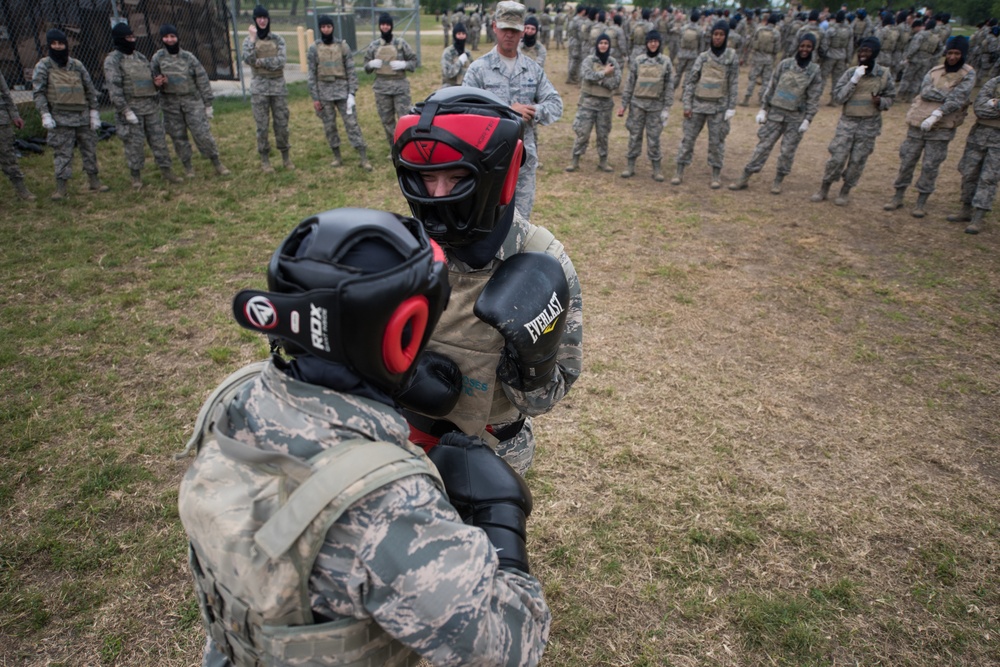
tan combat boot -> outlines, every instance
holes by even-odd
[[[51,200],[56,201],[60,201],[66,199],[67,195],[67,180],[63,179],[56,179],[56,190],[51,196]]]
[[[820,188],[816,193],[811,196],[810,201],[815,202],[821,202],[827,199],[831,185],[829,182],[823,181],[821,184]]]
[[[970,224],[964,230],[966,234],[977,234],[981,231],[982,223],[986,210],[977,208],[975,208],[971,216]]]
[[[613,171],[613,168],[608,164],[608,160],[607,156],[603,156],[599,158],[598,170],[608,173]]]
[[[675,175],[671,180],[671,185],[680,185],[683,181],[683,175],[685,166],[677,163]]]
[[[283,167],[289,171],[295,171],[295,166],[291,160],[289,151],[284,151],[280,154],[282,154]]]
[[[852,187],[845,184],[843,184],[840,191],[838,195],[834,200],[834,204],[838,206],[847,206],[850,201],[849,194]]]
[[[888,211],[892,211],[901,208],[903,204],[903,200],[906,188],[896,188],[896,190],[892,200],[883,206],[883,210]]]
[[[19,198],[25,201],[35,201],[36,197],[27,189],[22,178],[17,178],[12,180],[12,183],[16,193]]]
[[[373,171],[373,167],[369,161],[367,157],[367,153],[366,148],[362,148],[358,150],[360,160],[360,164],[361,168],[368,172]]]
[[[171,168],[161,168],[161,174],[164,180],[172,184],[180,184],[184,182],[181,178],[174,174]]]
[[[770,189],[770,193],[776,195],[781,194],[782,190],[782,182],[785,175],[777,172],[775,178]]]
[[[626,169],[619,174],[623,178],[629,178],[633,176],[635,171],[636,158],[628,158],[627,165]]]
[[[957,214],[948,215],[946,219],[950,222],[968,222],[971,220],[973,213],[973,207],[969,204],[963,204],[961,211]]]
[[[739,180],[733,183],[728,186],[730,190],[736,191],[743,190],[747,189],[751,175],[750,173],[744,170]]]
[[[218,176],[227,176],[231,174],[230,170],[223,165],[218,157],[212,159],[213,168],[214,167]]]
[[[929,197],[929,193],[919,193],[915,207],[911,214],[914,218],[922,218],[926,216],[925,208],[927,200]]]
[[[710,189],[717,189],[721,188],[721,168],[716,168],[712,167],[712,174],[710,184]]]
[[[89,191],[100,193],[107,192],[111,189],[106,185],[102,183],[97,173],[93,174],[88,174],[89,187]]]

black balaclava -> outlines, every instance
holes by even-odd
[[[616,14],[613,18],[613,23],[617,26],[621,26],[623,22],[622,16],[618,14]]]
[[[936,19],[931,18],[926,21],[924,25],[924,30],[932,30],[936,27],[937,23]]]
[[[136,42],[127,40],[126,37],[133,34],[132,29],[124,22],[120,22],[113,27],[112,34],[114,47],[125,55],[131,55],[134,51]]]
[[[818,24],[819,18],[819,10],[814,9],[809,12],[808,17],[808,21],[813,22],[817,22]]]
[[[692,10],[690,14],[690,21],[693,23],[697,23],[701,17],[701,13],[697,10]]]
[[[321,14],[317,20],[317,29],[324,25],[334,26],[334,22],[331,16],[327,14]],[[334,38],[334,34],[332,31],[328,36],[320,30],[320,37],[323,43],[328,45],[333,43]]]
[[[655,29],[649,31],[646,36],[646,53],[648,57],[653,58],[657,57],[662,50],[662,39],[660,33]],[[656,39],[659,45],[656,52],[651,52],[649,49],[649,42]]]
[[[797,65],[801,68],[804,68],[811,62],[812,56],[816,48],[816,39],[814,34],[808,31],[799,41],[799,45],[803,41],[809,41],[813,46],[813,51],[810,52],[809,56],[805,58],[801,58],[798,53],[798,50],[796,49],[795,57]]]
[[[466,39],[458,39],[456,34],[460,32],[467,34],[467,30],[463,22],[457,22],[453,28],[453,40],[454,46],[458,54],[461,55],[464,51]]]
[[[388,13],[384,13],[379,16],[378,22],[382,40],[387,44],[392,43],[393,38],[392,27],[394,23],[392,16]],[[386,32],[381,31],[381,26],[385,24],[390,25],[390,30]]]
[[[606,65],[610,56],[610,48],[611,42],[610,38],[606,33],[600,34],[595,42],[595,53],[602,64]],[[603,53],[601,53],[598,47],[601,41],[607,41],[609,49]]]
[[[641,11],[641,15],[642,19],[648,21],[651,15],[651,10],[648,8],[643,8]]]
[[[714,47],[714,40],[710,40],[710,49],[715,56],[720,56],[726,51],[728,40],[729,24],[728,20],[722,19],[716,21],[712,28],[711,32],[714,34],[715,31],[721,30],[727,35],[721,47]]]
[[[66,34],[62,31],[58,29],[50,29],[46,34],[46,39],[50,58],[57,63],[60,67],[64,67],[68,64],[69,54],[69,48]],[[56,41],[62,42],[66,47],[62,50],[56,50],[51,48],[52,43]]]
[[[538,19],[533,16],[530,16],[525,19],[524,24],[526,26],[530,25],[534,26],[536,31],[535,34],[529,36],[526,31],[522,35],[522,40],[525,46],[529,48],[534,47],[538,37],[539,23]]]
[[[174,34],[172,35],[177,36],[177,31],[176,27],[170,24],[163,24],[160,28],[160,35],[161,39],[167,35]],[[165,43],[163,45],[171,55],[176,55],[180,49],[179,41],[173,44],[172,46]]]
[[[864,47],[869,47],[872,51],[872,55],[870,61],[862,62],[858,57],[859,65],[864,65],[867,67],[865,76],[872,76],[874,72],[874,65],[881,48],[881,43],[875,36],[870,36],[861,40],[858,45],[858,50]]]
[[[945,68],[948,73],[955,72],[964,66],[968,52],[969,44],[968,38],[958,35],[949,38],[946,43],[945,52],[949,50],[958,50],[962,53],[962,57],[954,67],[950,67],[945,62]]]
[[[843,23],[846,17],[846,13],[843,9],[836,12],[834,19],[836,23]]]
[[[257,37],[260,39],[267,39],[270,31],[270,19],[268,10],[261,5],[256,5],[253,11],[254,24],[256,25],[256,19],[262,17],[268,19],[268,26],[262,29],[257,25]]]
[[[781,15],[776,12],[771,12],[768,17],[768,23],[774,25],[778,24],[781,19]]]

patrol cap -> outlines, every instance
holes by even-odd
[[[497,29],[511,29],[519,31],[523,31],[526,12],[526,8],[523,4],[509,0],[503,0],[497,4],[494,19]]]

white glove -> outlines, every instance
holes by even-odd
[[[727,122],[731,120],[735,115],[735,111],[734,109],[730,109],[725,112],[724,116],[724,120]]]
[[[349,94],[347,98],[346,107],[346,111],[347,115],[353,115],[356,107],[356,102],[354,94]]]
[[[865,74],[867,70],[867,66],[859,65],[855,69],[850,80],[850,83],[857,84]]]
[[[998,99],[996,98],[992,98],[986,102],[986,106],[990,108],[996,108],[998,103]]]
[[[214,110],[212,106],[207,106],[206,105],[205,110],[206,117],[211,121],[214,117]]]
[[[42,124],[44,128],[49,130],[54,129],[57,127],[56,123],[53,118],[51,114],[47,113],[43,113],[41,117],[42,119]]]
[[[460,64],[465,65],[468,63],[469,59],[468,54],[463,52],[459,57],[458,60],[462,63]]]
[[[393,60],[389,63],[392,70],[399,71],[403,70],[407,67],[407,62],[403,60]]]
[[[800,125],[799,128],[799,132],[801,133],[805,133],[808,129],[810,125],[810,121],[808,119],[804,119]]]
[[[767,112],[763,109],[761,109],[756,116],[756,120],[757,124],[764,124],[767,119]]]
[[[664,108],[661,112],[660,116],[663,123],[666,124],[668,120],[669,116],[669,112],[670,113],[668,108]]]
[[[921,130],[926,131],[930,131],[942,116],[942,112],[938,109],[937,109],[920,124]]]
[[[368,64],[370,69],[378,69],[382,67],[383,63],[381,59],[376,59],[371,60]]]
[[[127,123],[135,125],[139,123],[139,120],[135,113],[130,109],[125,112],[124,117]]]
[[[92,110],[90,113],[90,121],[91,129],[95,131],[100,130],[101,126],[101,121],[99,112],[96,110]]]

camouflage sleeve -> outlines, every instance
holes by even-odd
[[[354,61],[354,53],[347,42],[343,40],[342,44],[343,54],[343,61],[348,83],[348,93],[355,96],[359,87],[359,83]]]
[[[36,65],[33,71],[32,80],[33,100],[36,108],[40,114],[50,113],[50,109],[47,97],[49,62],[47,58],[42,58]]]
[[[284,38],[277,34],[271,32],[269,39],[276,41],[278,52],[277,56],[261,59],[261,65],[268,70],[283,70],[287,61],[287,47]]]
[[[614,69],[612,75],[606,78],[601,84],[613,91],[617,90],[621,83],[622,75],[622,66],[620,62],[613,58],[608,58],[612,64]]]
[[[547,49],[540,42],[536,42],[538,49],[538,58],[537,62],[539,66],[544,68],[545,63],[547,58]]]
[[[904,52],[904,59],[909,59],[919,48],[922,41],[922,31],[910,40]]]
[[[534,122],[539,125],[549,125],[559,120],[563,113],[563,102],[558,92],[539,66],[538,71],[538,83],[534,102],[536,109]]]
[[[761,109],[767,110],[769,108],[775,87],[781,75],[789,65],[789,59],[783,59],[773,68],[771,77],[767,80],[763,82],[763,91],[761,95]]]
[[[703,51],[695,60],[690,67],[685,76],[684,85],[682,96],[682,103],[685,111],[691,110],[693,106],[694,95],[694,91],[700,76],[701,70],[706,57]]]
[[[945,115],[961,109],[968,105],[976,80],[976,74],[974,70],[970,70],[954,89],[949,93],[940,107],[940,111]]]
[[[668,56],[666,62],[664,88],[661,99],[667,108],[673,107],[674,99],[674,94],[678,82],[676,73]]]
[[[123,76],[120,64],[120,51],[114,51],[105,58],[104,65],[105,84],[110,100],[117,111],[123,114],[128,110],[128,106],[123,87]]]
[[[410,476],[386,486],[355,503],[328,532],[310,579],[314,609],[327,607],[338,616],[369,616],[392,636],[437,666],[456,667],[463,665],[537,665],[546,644],[552,618],[538,580],[517,570],[500,570],[495,550],[482,530],[465,524],[440,491],[424,476]]]
[[[214,95],[209,77],[206,70],[200,61],[194,55],[189,53],[188,56],[190,64],[190,72],[194,80],[203,104],[207,107],[211,106],[214,100]]]
[[[243,43],[242,50],[242,61],[246,64],[252,66],[256,61],[256,44],[255,40],[251,39],[251,35],[248,34]]]
[[[472,61],[463,78],[463,85],[482,89],[486,89],[484,77],[482,72],[486,70],[486,57]]]
[[[319,101],[319,95],[317,71],[318,63],[318,53],[316,45],[314,44],[309,46],[307,53],[307,66],[308,88],[311,99],[315,101]]]
[[[855,84],[851,82],[851,78],[856,68],[857,67],[850,67],[842,74],[840,78],[833,87],[831,97],[833,102],[841,105],[845,103],[853,92],[855,88]]]
[[[734,56],[732,63],[729,65],[727,73],[728,85],[728,97],[726,109],[731,110],[735,109],[738,97],[739,75],[739,58]]]
[[[401,43],[399,47],[404,59],[407,63],[405,70],[406,71],[412,72],[416,70],[418,63],[418,57],[416,53],[408,43],[404,40],[400,39]]]
[[[369,66],[370,61],[374,59],[380,42],[381,40],[377,39],[369,44],[365,51],[363,61],[364,59],[364,71],[369,73],[375,70]]]
[[[16,105],[14,102],[7,83],[2,74],[0,74],[0,105],[5,111],[10,120],[13,121],[21,119]]]
[[[895,80],[887,68],[882,68],[885,69],[888,75],[883,78],[884,82],[884,87],[880,90],[879,95],[880,100],[879,107],[881,111],[886,111],[892,107],[896,93]]]
[[[99,101],[99,94],[95,85],[85,66],[77,60],[77,65],[81,75],[89,110],[96,111],[100,110]]]
[[[441,58],[442,80],[452,79],[457,76],[461,70],[461,64],[457,57],[457,53],[452,47],[448,47],[444,51]]]
[[[821,97],[824,84],[824,80],[819,70],[810,82],[805,91],[805,119],[811,122],[818,112]],[[771,80],[776,83],[777,79],[775,75]],[[793,66],[790,61],[789,66]]]
[[[638,68],[636,60],[634,59],[630,61],[628,75],[626,78],[622,93],[621,108],[628,108],[630,105],[635,86],[637,81],[638,73]]]
[[[997,99],[996,88],[1000,81],[1000,77],[994,77],[986,82],[981,88],[977,96],[973,105],[973,110],[976,116],[985,120],[990,120],[1000,118],[1000,105],[990,105],[991,100]]]
[[[603,69],[595,69],[594,65],[597,61],[596,55],[588,55],[583,61],[581,67],[581,79],[588,82],[600,85],[604,81],[605,77]]]
[[[160,62],[163,56],[161,55],[165,52],[164,48],[154,53],[154,54],[150,60],[150,67],[152,78],[161,75]]]

